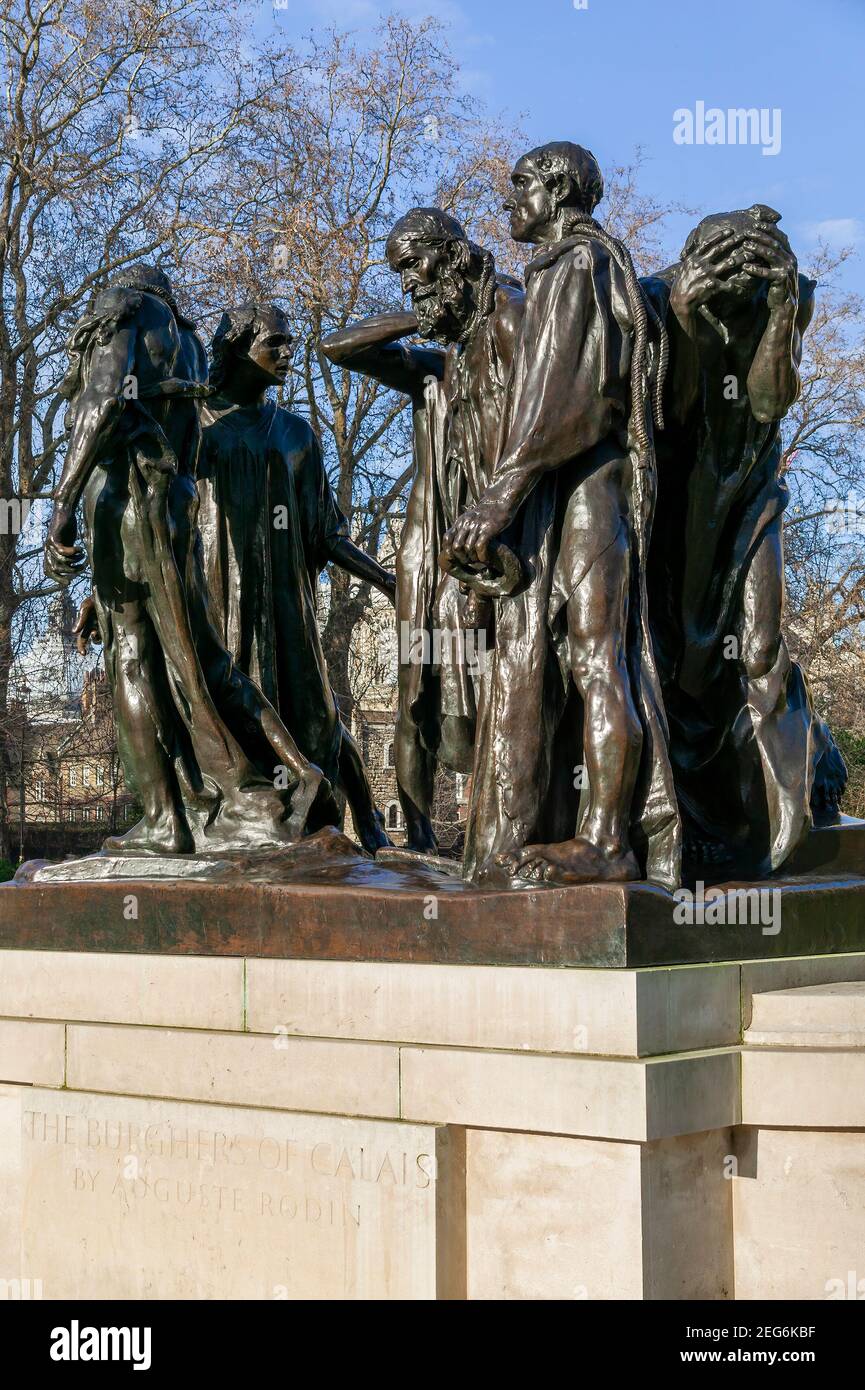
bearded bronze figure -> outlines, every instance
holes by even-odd
[[[399,793],[408,831],[408,848],[423,853],[437,850],[430,819],[436,765],[472,773],[477,720],[478,682],[482,683],[490,613],[488,604],[440,566],[443,536],[464,510],[482,495],[495,463],[506,389],[522,314],[523,292],[511,278],[497,274],[491,254],[469,240],[459,222],[438,208],[414,208],[397,222],[387,238],[387,258],[412,306],[410,312],[378,315],[329,336],[320,345],[330,361],[369,376],[408,396],[412,412],[415,470],[402,529],[397,562],[398,704],[395,756]],[[403,341],[416,336],[433,340],[434,345]]]
[[[506,874],[563,883],[648,878],[669,888],[679,883],[680,823],[668,754],[666,725],[648,625],[645,572],[655,493],[654,427],[659,426],[664,333],[647,306],[626,247],[603,230],[592,215],[604,192],[601,172],[591,152],[565,141],[532,150],[514,164],[509,210],[513,239],[539,247],[528,268],[525,310],[509,386],[500,449],[488,486],[445,536],[444,553],[475,565],[486,560],[495,541],[503,541],[520,556],[528,580],[520,590],[498,600],[484,744],[477,746],[465,870],[482,881]]]

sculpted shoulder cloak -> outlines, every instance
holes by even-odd
[[[466,850],[466,873],[480,880],[495,873],[495,856],[531,842],[550,842],[574,836],[579,812],[578,766],[583,762],[576,717],[562,718],[566,702],[574,703],[565,606],[598,556],[624,529],[631,551],[628,666],[644,734],[642,767],[632,813],[632,844],[648,878],[672,888],[679,879],[679,823],[666,748],[666,729],[645,617],[640,560],[651,524],[654,480],[651,458],[638,470],[636,444],[630,433],[630,370],[634,327],[623,270],[589,230],[539,252],[528,269],[525,313],[507,398],[500,455],[492,480],[497,492],[520,505],[515,521],[502,537],[522,558],[527,582],[513,596],[496,600],[494,649],[483,692]]]

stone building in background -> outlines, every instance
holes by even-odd
[[[394,738],[397,701],[397,636],[394,611],[383,597],[374,592],[368,620],[358,624],[353,633],[350,667],[353,697],[350,710],[344,711],[368,769],[377,805],[383,814],[390,838],[399,846],[405,843],[405,826],[398,798],[394,758]],[[433,815],[434,829],[441,847],[448,850],[461,847],[468,797],[468,777],[442,770],[437,777]]]
[[[10,677],[7,810],[17,857],[56,859],[95,851],[107,835],[125,830],[140,816],[136,801],[125,785],[117,748],[113,713],[99,649],[82,659],[71,635],[76,609],[68,593],[54,595],[48,605],[46,629],[14,664]],[[339,702],[368,768],[376,800],[394,844],[405,844],[405,826],[398,798],[394,758],[397,640],[393,608],[375,592],[367,619],[354,629],[350,658],[351,698]],[[466,811],[468,778],[443,771],[437,781],[433,824],[442,849],[459,848]],[[325,621],[328,587],[322,585],[320,621]]]
[[[7,812],[18,859],[56,859],[95,851],[107,835],[128,829],[139,815],[136,799],[126,788],[117,750],[115,725],[106,679],[97,654],[82,659],[70,634],[74,621],[74,605],[64,593],[51,599],[46,630],[11,668],[7,744],[10,751],[7,781]]]

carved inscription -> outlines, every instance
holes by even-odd
[[[145,1202],[303,1222],[310,1225],[361,1225],[363,1201],[345,1190],[359,1183],[382,1187],[427,1189],[435,1178],[434,1157],[431,1153],[337,1143],[332,1140],[248,1135],[162,1123],[144,1125],[128,1120],[28,1109],[23,1112],[24,1137],[32,1143],[73,1148],[75,1159],[70,1168],[70,1190],[77,1194],[110,1195],[124,1211]]]
[[[450,1152],[437,1126],[260,1108],[23,1087],[15,1091],[18,1104],[0,1141],[0,1163],[10,1175],[8,1220],[0,1223],[0,1274],[41,1277],[47,1298],[289,1299],[436,1298],[440,1266],[437,1249],[441,1202],[436,1155]]]

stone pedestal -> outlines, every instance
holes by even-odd
[[[859,979],[762,992],[755,996],[752,1018],[744,1036],[742,1083],[742,1129],[739,1140],[739,1176],[733,1187],[737,1297],[755,1299],[865,1299],[865,984]]]
[[[3,949],[0,961],[0,1281],[9,1296],[39,1287],[44,1298],[726,1299],[847,1297],[865,1278],[865,953],[764,961],[611,970]]]
[[[599,883],[565,887],[525,884],[518,888],[478,888],[432,866],[346,857],[344,836],[318,842],[323,857],[297,846],[280,855],[282,876],[270,857],[264,865],[225,863],[223,880],[146,878],[148,860],[140,859],[133,877],[127,861],[97,860],[104,882],[41,880],[37,865],[22,866],[19,884],[0,887],[0,948],[219,956],[282,960],[461,965],[601,967],[615,969],[865,952],[865,822],[842,817],[842,824],[813,831],[780,876],[762,884],[693,885],[690,904],[649,883]],[[49,869],[48,875],[96,872],[82,861]],[[178,857],[177,873],[198,873],[202,865],[193,857]]]
[[[0,1178],[4,1191],[0,1267],[16,1277],[40,1282],[45,1297],[75,1299],[420,1299],[465,1297],[464,1219],[460,1218],[465,1184],[463,1137],[441,1126],[415,1125],[230,1106],[218,1106],[36,1088],[0,1087]]]

